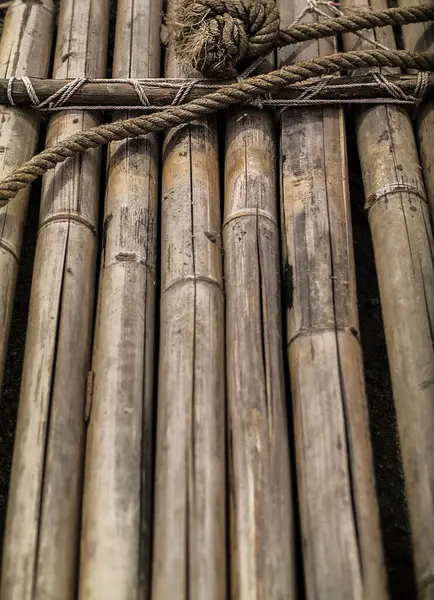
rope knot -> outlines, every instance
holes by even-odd
[[[181,0],[175,12],[174,19],[170,24],[174,37],[175,51],[179,60],[210,76],[228,78],[235,77],[237,72],[236,65],[243,59],[262,55],[278,42],[280,19],[274,0],[202,0]]]

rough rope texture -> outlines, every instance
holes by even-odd
[[[388,26],[400,26],[412,23],[434,20],[434,6],[421,6],[401,8],[394,8],[382,11],[353,11],[348,15],[308,24],[297,24],[286,30],[280,30],[280,18],[274,0],[181,0],[172,19],[168,22],[171,41],[178,59],[189,66],[201,71],[204,75],[222,78],[231,78],[237,76],[237,65],[241,60],[262,55],[273,48],[336,35]]]
[[[7,81],[7,93],[10,106],[17,106],[13,93],[13,85],[17,80],[23,83],[31,108],[47,113],[65,111],[133,111],[154,112],[163,110],[170,103],[152,104],[148,95],[158,88],[176,90],[170,104],[177,105],[185,103],[192,90],[203,91],[197,95],[205,95],[222,87],[222,83],[207,84],[205,79],[128,79],[96,79],[81,77],[69,81],[41,102],[32,81],[28,76],[12,77]],[[337,76],[328,76],[306,86],[297,84],[298,97],[287,99],[272,99],[254,98],[247,104],[261,108],[265,106],[291,106],[337,104],[389,103],[400,104],[419,104],[424,98],[429,86],[429,74],[420,70],[414,78],[414,88],[408,95],[402,90],[399,81],[393,82],[381,73],[370,73],[373,81],[360,83],[357,76],[352,76],[352,83],[340,83]],[[133,87],[137,96],[138,104],[110,104],[104,103],[74,104],[74,96],[85,85],[92,89],[92,84],[105,84],[109,90],[112,84],[122,84]],[[350,98],[337,94],[337,90],[344,92],[351,89],[358,95]],[[365,91],[375,89],[378,95],[366,97]],[[333,98],[328,97],[329,91],[333,91]],[[111,100],[110,91],[106,99]],[[228,80],[226,85],[234,82]],[[27,105],[20,102],[20,106]],[[88,94],[92,97],[93,91]]]
[[[280,30],[280,18],[274,0],[253,0],[249,3],[245,0],[182,0],[176,9],[175,21],[169,24],[175,33],[174,43],[177,55],[182,61],[187,62],[206,74],[214,74],[220,77],[233,77],[236,73],[236,66],[241,59],[262,55],[278,42]]]
[[[124,83],[133,86],[141,104],[137,106],[125,106],[91,105],[81,107],[67,106],[67,110],[136,110],[141,107],[149,111],[161,110],[164,106],[155,106],[151,104],[144,88],[145,83],[154,87],[177,89],[176,94],[172,101],[173,105],[181,104],[186,98],[190,92],[201,80],[197,79],[189,79],[182,83],[177,80],[156,78],[152,79],[132,79],[128,78],[102,79],[83,77],[79,77],[70,81],[41,102],[37,95],[30,78],[26,76],[19,77],[11,76],[7,83],[7,95],[10,106],[17,106],[13,96],[13,83],[18,80],[22,80],[32,108],[46,112],[54,112],[65,109],[65,104],[80,90],[83,85],[90,83]]]
[[[434,71],[434,55],[376,49],[371,51],[350,52],[322,57],[284,67],[273,72],[223,87],[217,91],[180,106],[171,106],[158,113],[136,117],[118,122],[102,125],[74,135],[41,152],[17,169],[0,183],[0,200],[9,200],[19,191],[43,174],[68,158],[92,148],[128,137],[132,138],[152,132],[157,132],[184,124],[192,120],[199,119],[233,105],[245,103],[262,94],[274,92],[286,86],[312,78],[340,71],[351,71],[359,68],[386,67],[393,67],[423,71]]]

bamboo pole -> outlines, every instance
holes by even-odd
[[[226,368],[227,374],[229,437],[228,460],[230,467],[231,597],[241,600],[292,599],[296,597],[296,579],[286,400],[283,357],[279,265],[280,261],[276,188],[276,152],[273,115],[267,110],[246,108],[231,110],[226,117],[225,202],[223,236],[226,294]]]
[[[53,29],[53,8],[52,0],[45,0],[39,4],[17,0],[10,6],[6,16],[0,46],[0,76],[5,77],[18,76],[22,74],[44,77],[48,75]],[[2,208],[0,201],[0,390],[2,385],[13,303],[29,194],[29,188],[18,193],[15,199]],[[0,106],[0,149],[0,181],[16,168],[28,160],[36,151],[39,132],[40,115],[26,108],[19,109]]]
[[[293,402],[297,468],[305,580],[307,599],[376,600],[387,598],[387,587],[375,487],[358,321],[348,182],[344,114],[340,108],[319,107],[287,110],[281,117],[280,154],[285,304],[287,312],[287,341]],[[280,52],[280,65],[336,52],[333,38]],[[281,1],[280,10],[283,26],[290,25],[306,6],[302,0]],[[310,13],[303,22],[317,21],[317,15]]]
[[[418,111],[416,129],[417,134],[420,159],[423,170],[423,176],[429,203],[430,203],[432,217],[434,217],[434,145],[432,141],[434,133],[434,103],[432,99],[424,102]],[[417,23],[402,28],[405,48],[408,50],[420,52],[433,52],[434,48],[434,29],[432,23]],[[401,7],[409,6],[413,0],[399,0],[398,4]],[[420,0],[417,0],[412,6],[421,4]]]
[[[221,252],[219,238],[221,224],[220,211],[217,134],[215,118],[211,117],[173,128],[165,136],[163,152],[161,235],[162,239],[159,382],[157,423],[155,514],[152,600],[196,600],[204,598],[211,600],[224,600],[226,596],[226,568],[225,525],[226,518],[225,471],[224,336]],[[169,48],[166,65],[166,77],[186,77]]]
[[[140,106],[142,103],[132,83],[114,82],[107,80],[103,82],[86,82],[62,102],[61,106],[108,106],[107,111],[111,107]],[[364,75],[333,77],[323,89],[315,91],[315,99],[328,99],[337,101],[344,100],[383,98],[389,97],[384,88],[368,74]],[[175,80],[155,79],[154,82],[142,80],[140,84],[151,105],[164,106],[171,103],[188,80]],[[63,80],[30,78],[33,88],[40,101],[44,102],[74,80],[69,79]],[[222,86],[233,84],[236,80],[216,80],[206,79],[195,83],[186,96],[187,101],[200,98],[204,95],[215,91]],[[413,94],[418,82],[417,74],[408,73],[396,75],[390,74],[386,79],[398,87],[407,95]],[[312,88],[317,84],[311,81],[307,81],[302,84],[295,84],[273,94],[273,99],[297,99],[307,89]],[[22,80],[17,79],[12,82],[12,98],[17,105],[27,105],[33,103]],[[7,91],[9,79],[0,79],[0,104],[10,104]],[[434,93],[434,74],[429,72],[426,93],[427,98]],[[166,82],[171,87],[163,87]],[[350,83],[352,87],[343,87]]]
[[[36,600],[54,598],[75,599],[79,534],[84,427],[84,403],[91,345],[97,240],[96,233],[99,196],[100,154],[98,150],[69,160],[44,177],[42,193],[39,232],[36,251],[12,473],[4,552],[5,557],[1,594],[2,599]],[[54,75],[63,78],[82,76],[99,77],[105,75],[106,49],[109,13],[107,0],[63,0],[60,10],[54,69]],[[47,133],[47,146],[73,133],[97,125],[100,117],[91,113],[73,112],[53,117]]]
[[[355,123],[369,220],[373,242],[380,294],[403,459],[413,543],[419,599],[434,598],[434,362],[432,328],[434,317],[434,290],[433,239],[428,206],[410,117],[404,109],[395,107],[377,107],[355,111]],[[394,46],[393,32],[388,28],[375,33],[377,41],[390,47]],[[370,44],[348,35],[343,42],[348,50]],[[370,9],[384,8],[385,2],[377,0],[369,4]],[[358,0],[357,7],[361,9],[369,6],[362,0]]]
[[[149,598],[149,592],[152,479],[151,474],[152,453],[156,255],[158,172],[159,152],[157,135],[114,143],[109,146],[104,228],[104,239],[93,360],[93,387],[87,443],[80,578],[80,598],[84,600]],[[152,0],[118,0],[113,77],[158,77],[160,68],[160,38],[161,6]]]

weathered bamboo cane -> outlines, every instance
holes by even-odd
[[[349,198],[344,115],[340,108],[319,107],[286,110],[281,119],[280,152],[285,304],[287,311],[287,340],[294,413],[295,438],[305,582],[308,600],[330,599],[337,600],[378,600],[388,597],[374,478],[358,321]],[[333,38],[280,52],[280,64],[333,53],[335,49]],[[281,0],[280,10],[284,25],[289,25],[303,10],[305,3],[301,0]],[[317,15],[308,14],[305,22],[317,20]]]
[[[67,161],[45,177],[43,181],[40,221],[31,294],[30,307],[5,539],[5,559],[1,599],[37,600],[56,597],[68,600],[75,598],[79,536],[84,429],[84,403],[91,347],[97,240],[96,235],[99,194],[100,154],[97,150]],[[60,11],[54,70],[54,75],[62,78],[87,75],[97,77],[105,75],[106,49],[109,13],[107,0],[63,0]],[[79,112],[56,116],[51,120],[47,135],[47,146],[77,131],[98,125],[100,116]]]
[[[162,242],[159,383],[157,423],[155,516],[152,600],[196,600],[200,599],[223,600],[226,596],[226,539],[225,448],[224,319],[220,233],[221,221],[220,212],[217,134],[215,118],[211,117],[204,120],[183,125],[166,133],[163,150],[162,200]],[[166,71],[167,77],[185,76],[169,49]]]
[[[434,219],[434,146],[433,142],[434,130],[434,101],[430,100],[423,103],[417,114],[417,124],[416,128],[417,134],[420,159],[423,170],[423,176],[427,194],[431,209],[431,215]],[[403,34],[405,49],[420,52],[432,52],[434,48],[434,28],[432,23],[420,23],[403,27],[402,32]],[[398,0],[399,7],[405,7],[410,4],[410,0]],[[420,3],[420,0],[414,4]]]
[[[108,107],[137,106],[142,105],[142,101],[132,83],[107,80],[103,82],[86,82],[62,102],[61,107],[74,106],[99,105]],[[390,97],[384,86],[374,80],[370,74],[365,75],[333,77],[323,89],[315,91],[315,99],[341,100],[384,98]],[[171,103],[188,80],[156,80],[152,82],[142,80],[139,85],[147,97],[151,105],[164,106]],[[30,78],[33,88],[41,103],[47,100],[52,96],[74,80],[63,80]],[[215,91],[223,85],[235,84],[235,80],[217,80],[207,79],[196,82],[187,93],[185,101],[196,99]],[[387,79],[404,93],[410,95],[414,93],[418,83],[418,75],[411,73],[405,74],[389,75]],[[303,85],[293,85],[273,94],[273,99],[296,99],[308,89],[317,84],[307,80]],[[12,82],[12,96],[17,105],[33,104],[22,79],[17,79]],[[9,104],[8,91],[9,79],[0,79],[0,104]],[[430,97],[434,91],[434,74],[429,72],[425,94]],[[350,83],[352,87],[343,87]]]
[[[53,7],[52,0],[45,0],[40,3],[27,2],[23,0],[16,0],[10,7],[6,15],[0,46],[0,76],[5,77],[18,76],[23,73],[39,77],[47,77],[52,41],[53,19]],[[2,384],[15,288],[28,203],[29,189],[20,192],[17,197],[0,211],[0,390]],[[29,159],[35,153],[38,139],[40,116],[30,109],[18,109],[1,106],[0,111],[0,149],[0,179],[4,178],[18,166]]]
[[[228,398],[230,488],[231,576],[231,597],[241,600],[292,599],[296,597],[296,578],[286,399],[283,356],[280,285],[280,261],[276,183],[276,151],[273,115],[267,110],[246,108],[231,110],[226,118],[225,201],[223,235],[226,295],[226,363]]]
[[[355,111],[355,123],[369,220],[373,242],[380,294],[403,459],[412,533],[419,598],[434,598],[434,362],[432,328],[434,317],[434,287],[433,240],[428,206],[410,117],[402,107],[376,107]],[[394,48],[394,34],[389,28],[376,32],[376,41]],[[343,40],[348,50],[370,45],[357,37],[349,36]],[[368,5],[373,9],[386,5],[382,0],[377,0]],[[358,0],[356,6],[360,9],[369,7],[365,0]]]
[[[114,143],[109,146],[103,249],[93,360],[93,388],[87,441],[80,578],[80,600],[149,598],[152,481],[151,474],[152,454],[155,308],[158,171],[158,136],[150,135],[142,138]],[[119,0],[117,14],[113,77],[158,77],[160,73],[160,39],[161,5],[149,0]],[[119,118],[129,116],[122,113]]]

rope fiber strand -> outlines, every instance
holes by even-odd
[[[274,47],[330,36],[345,32],[352,32],[384,26],[420,22],[434,19],[434,6],[423,6],[379,11],[365,11],[306,25],[297,24],[285,31],[280,30],[280,19],[274,0],[186,0],[180,0],[180,6],[169,26],[177,55],[199,68],[205,73],[212,72],[227,76],[243,58],[263,55]],[[132,138],[182,125],[192,120],[202,118],[232,105],[248,103],[292,84],[328,74],[365,68],[391,67],[424,71],[434,71],[434,54],[377,49],[336,54],[290,65],[275,71],[223,86],[216,91],[179,106],[170,106],[161,111],[103,125],[75,134],[44,150],[16,169],[0,183],[0,201],[4,205],[22,189],[58,164],[91,148],[128,138]]]
[[[234,80],[186,79],[167,79],[163,78],[141,79],[128,78],[114,79],[100,79],[81,77],[68,80],[30,78],[26,76],[12,77],[8,79],[0,79],[0,104],[4,104],[6,98],[11,106],[29,106],[33,109],[46,113],[65,111],[135,111],[154,112],[162,110],[170,104],[179,105],[217,90],[226,85],[234,83]],[[318,106],[325,102],[334,104],[369,103],[392,103],[420,104],[427,94],[434,92],[434,75],[422,71],[404,74],[383,74],[368,71],[364,74],[352,74],[344,76],[336,76],[330,75],[321,79],[289,86],[277,93],[278,98],[254,98],[247,104],[261,108],[265,106],[296,106],[309,98],[309,105],[313,105],[311,101],[314,97]],[[130,94],[132,87],[134,94]]]
[[[180,61],[210,77],[227,78],[237,77],[237,64],[244,59],[260,56],[275,48],[316,39],[388,26],[400,26],[413,23],[430,21],[434,19],[434,6],[425,5],[401,8],[393,8],[381,11],[352,11],[349,15],[332,18],[309,24],[296,24],[285,30],[280,29],[280,18],[274,0],[185,0],[181,0],[174,13],[173,20],[168,21],[169,33],[169,40],[173,43],[175,52]]]
[[[129,137],[133,138],[152,132],[158,132],[184,124],[192,120],[199,119],[233,105],[245,103],[258,96],[276,91],[286,86],[312,78],[341,71],[351,71],[359,68],[386,67],[393,67],[423,71],[434,71],[434,54],[426,54],[376,49],[336,54],[287,66],[275,71],[223,87],[217,91],[209,94],[180,106],[170,106],[160,112],[102,125],[73,135],[46,149],[15,170],[0,183],[0,200],[10,200],[20,190],[66,159],[92,148]]]

